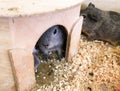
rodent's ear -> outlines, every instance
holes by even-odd
[[[88,6],[90,8],[94,8],[96,6],[90,2]]]
[[[100,16],[96,14],[89,14],[90,19],[95,21],[96,22],[100,20]]]

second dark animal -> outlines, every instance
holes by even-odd
[[[57,25],[54,26],[50,28],[44,33],[43,34],[38,41],[35,47],[38,51],[39,49],[40,54],[43,54],[44,58],[44,60],[46,60],[51,59],[50,54],[52,52],[56,52],[58,56],[59,61],[62,57],[66,56],[65,55],[66,44],[67,34],[65,28],[61,26]]]
[[[96,8],[94,4],[90,3],[89,3],[88,7],[85,9],[81,11],[81,14],[84,18],[83,24],[82,28],[83,26],[82,32],[87,36],[88,40],[101,40],[106,41],[114,45],[120,45],[120,13],[119,13],[112,11],[104,11],[97,8]]]

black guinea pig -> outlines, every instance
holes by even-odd
[[[120,13],[119,13],[112,11],[104,11],[97,8],[96,8],[94,4],[90,3],[89,3],[88,7],[86,9],[82,10],[81,9],[81,14],[79,15],[82,15],[84,19],[83,21],[82,32],[83,33],[86,35],[88,40],[99,40],[106,41],[114,45],[120,45]]]

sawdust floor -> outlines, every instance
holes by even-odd
[[[107,43],[105,43],[101,41],[97,41],[89,42],[82,36],[81,40],[80,38],[79,49],[78,54],[74,57],[73,58],[71,63],[70,61],[66,62],[63,58],[61,62],[60,62],[56,60],[52,60],[48,62],[45,62],[41,63],[38,69],[38,73],[36,75],[37,84],[36,88],[33,89],[33,91],[118,91],[119,88],[120,90],[120,46],[114,47],[111,45]]]

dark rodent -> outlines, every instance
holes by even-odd
[[[97,8],[96,8],[94,4],[90,3],[89,3],[88,7],[86,9],[82,10],[81,11],[81,15],[82,15],[84,19],[83,21],[82,32],[86,35],[88,40],[99,40],[106,41],[114,45],[120,45],[120,13],[119,13],[112,11],[104,11]]]
[[[34,63],[34,71],[37,72],[37,69],[40,64],[40,62],[41,62],[39,57],[38,56],[38,50],[34,49],[33,51]]]
[[[51,52],[56,52],[58,56],[59,61],[62,57],[66,56],[65,55],[66,44],[67,34],[65,28],[59,25],[56,25],[51,27],[47,30],[45,31],[47,32],[43,33],[43,34],[38,41],[35,47],[38,51],[39,49],[40,55],[41,53],[44,57],[44,60],[52,59],[51,58],[49,54]]]

